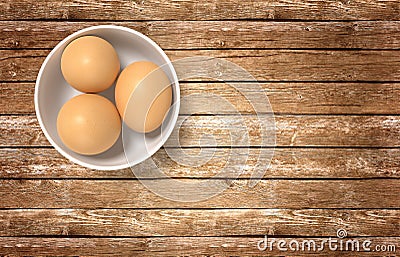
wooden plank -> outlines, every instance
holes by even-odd
[[[8,112],[18,114],[35,113],[34,100],[34,91],[35,83],[0,83],[0,98],[2,99],[0,102],[0,114],[7,114]]]
[[[227,68],[214,58],[221,58],[234,63],[244,68],[258,80],[267,81],[400,81],[400,51],[392,50],[339,51],[325,50],[181,50],[176,51],[166,51],[167,55],[174,61],[187,57],[202,56],[208,56],[212,57],[205,62],[191,62],[198,67],[215,67],[214,72],[220,72],[230,80],[244,80],[243,76],[232,70],[223,70]],[[0,50],[0,66],[3,67],[0,73],[0,81],[34,81],[45,56],[50,52],[48,50]],[[178,74],[183,74],[187,69],[187,63],[179,65],[175,64]],[[203,73],[209,71],[198,70]]]
[[[264,92],[268,96],[272,109],[275,113],[298,114],[400,114],[400,106],[397,101],[400,97],[400,83],[260,83],[260,93]],[[196,101],[190,101],[190,112],[202,112],[206,110],[215,114],[233,114],[237,113],[248,114],[255,114],[253,106],[265,104],[265,96],[261,94],[253,94],[250,102],[240,93],[251,94],[251,85],[244,83],[236,83],[232,85],[221,83],[184,83],[180,83],[181,96],[189,98],[196,94]],[[34,83],[11,83],[5,82],[0,84],[0,114],[31,114],[35,113],[33,104],[34,92]],[[217,96],[226,100],[234,106],[234,111],[221,105],[216,100]],[[190,114],[186,105],[182,102],[180,114]]]
[[[397,100],[400,99],[400,83],[260,83],[260,87],[259,94],[252,94],[252,86],[245,83],[225,83],[181,83],[181,96],[190,98],[192,93],[200,96],[196,100],[190,102],[190,110],[200,112],[204,110],[208,106],[210,112],[216,114],[228,114],[234,112],[229,108],[223,108],[223,105],[215,103],[214,99],[219,97],[229,101],[235,109],[235,113],[251,114],[255,113],[253,106],[260,106],[265,105],[265,97],[262,92],[266,94],[271,105],[272,110],[276,113],[301,114],[400,114],[400,107]],[[186,111],[185,101],[182,105],[181,114],[191,114]],[[252,97],[248,100],[242,93]],[[207,96],[209,95],[217,96],[215,98]]]
[[[119,209],[31,209],[25,210],[18,209],[14,210],[0,210],[0,236],[19,236],[23,235],[32,236],[50,235],[77,236],[209,236],[256,235],[315,236],[329,236],[336,237],[337,229],[345,229],[352,236],[399,236],[400,211],[384,209],[376,210],[364,209],[360,210],[312,209],[229,209],[204,210],[192,209],[183,210],[179,209],[145,210]]]
[[[229,237],[167,237],[115,238],[61,238],[53,237],[47,238],[27,237],[2,237],[0,241],[0,251],[7,256],[33,255],[54,256],[60,255],[67,256],[140,256],[182,256],[233,256],[241,255],[262,256],[276,256],[289,253],[298,256],[310,256],[310,251],[305,250],[293,251],[289,249],[286,251],[279,250],[276,243],[274,245],[271,250],[260,251],[256,246],[263,237],[248,237],[244,236],[238,237],[231,236]],[[360,242],[360,252],[356,252],[358,256],[376,256],[375,246],[395,246],[395,249],[400,249],[400,237],[358,237],[342,239],[345,241],[354,239]],[[322,251],[312,251],[312,256],[354,256],[354,252],[350,251],[330,251],[326,244]],[[323,240],[327,240],[327,238],[309,237],[305,238],[281,237],[267,236],[271,240],[285,240],[288,244],[293,240],[297,240],[300,244],[308,240],[313,240],[319,246],[323,244]],[[363,242],[368,240],[374,243],[371,246],[371,251],[361,251]],[[395,251],[387,251],[382,254],[395,254]],[[352,249],[350,245],[348,249]]]
[[[248,180],[237,180],[231,181],[223,179],[214,179],[210,187],[231,183],[225,191],[209,199],[198,202],[175,202],[159,196],[150,191],[138,180],[0,180],[0,193],[1,199],[0,208],[355,208],[399,208],[400,180],[393,179],[329,180],[261,180],[253,187],[249,187]],[[193,192],[188,188],[186,192],[190,195],[205,196],[210,192],[197,190]],[[165,188],[165,192],[177,193],[177,187],[172,183],[171,188]],[[186,179],[182,182],[191,183],[198,183],[199,179]],[[161,180],[153,180],[153,183],[157,183]]]
[[[319,115],[275,115],[276,129],[276,146],[336,146],[383,147],[400,147],[400,116],[383,116]],[[256,116],[252,115],[237,116],[233,115],[217,115],[213,116],[179,116],[177,124],[181,124],[179,134],[174,132],[166,143],[166,147],[192,147],[205,146],[209,147],[216,146],[222,147],[235,146],[272,146],[267,139],[267,135],[273,132],[272,124],[267,123],[270,119],[265,115]],[[46,146],[50,145],[41,130],[35,116],[0,116],[0,127],[2,131],[0,138],[0,147],[17,146]],[[264,125],[266,130],[260,130],[260,124]],[[211,135],[206,137],[201,135]]]
[[[275,115],[276,145],[281,146],[400,146],[400,136],[398,132],[400,128],[400,117],[396,116],[338,116],[334,115],[328,116],[281,116]],[[257,118],[254,116],[201,116],[179,117],[185,120],[179,130],[179,138],[177,133],[172,134],[169,141],[167,141],[166,146],[176,146],[178,139],[181,146],[197,146],[201,145],[210,146],[246,146],[250,145],[255,146],[262,146],[274,128],[268,123],[268,119],[261,115]],[[245,140],[245,133],[249,134],[249,141]],[[264,124],[265,130],[260,130],[260,124]],[[206,137],[198,138],[202,135],[211,135]]]
[[[76,19],[101,20],[203,20],[236,19],[279,19],[326,20],[398,20],[400,15],[400,9],[398,1],[390,0],[371,1],[367,0],[343,1],[330,0],[326,1],[289,1],[279,0],[269,1],[257,0],[249,2],[239,2],[231,0],[196,1],[190,0],[175,1],[171,2],[166,0],[132,1],[117,0],[113,1],[102,0],[98,1],[92,0],[87,1],[67,0],[45,0],[40,2],[40,9],[37,2],[33,2],[26,0],[5,0],[0,3],[0,20],[39,19],[55,19],[72,20]]]
[[[400,79],[400,51],[380,50],[382,51],[338,51],[316,50],[222,50],[200,50],[198,51],[166,51],[169,57],[174,61],[182,58],[196,56],[207,56],[224,59],[240,66],[246,70],[258,80],[279,81],[390,81],[395,81]],[[223,69],[227,68],[216,61],[211,60],[210,65],[214,65],[213,74],[218,71],[230,80],[243,80],[242,74]],[[181,67],[176,65],[178,74],[185,73],[186,66],[182,63]],[[210,68],[202,65],[208,65],[209,61],[204,62],[199,62],[197,67],[207,67],[207,72],[210,72]],[[196,62],[191,63],[196,65]]]
[[[31,80],[31,81],[36,80],[36,78],[42,63],[49,52],[48,50],[37,51],[27,50],[22,51],[20,50],[0,50],[0,68],[1,66],[0,75],[0,80],[5,81],[16,81],[20,80],[24,81]]]
[[[291,149],[275,149],[271,165],[265,173],[264,178],[394,178],[400,178],[400,149],[333,149],[293,148]],[[73,163],[64,158],[54,149],[2,148],[0,152],[0,178],[133,178],[134,176],[130,169],[111,171],[92,170]],[[222,148],[210,149],[215,152],[212,159],[199,167],[190,167],[182,165],[171,159],[163,149],[159,150],[152,158],[159,166],[167,176],[178,178],[190,177],[197,178],[221,177],[220,170],[229,168],[229,174],[234,174],[234,171],[243,168],[240,178],[250,178],[258,158],[260,163],[267,163],[267,154],[270,149],[249,149],[248,161],[240,165],[224,166],[228,157],[232,152],[228,149]],[[187,155],[197,155],[198,149],[185,149]],[[175,149],[167,149],[171,153],[175,153]],[[243,154],[246,154],[247,149],[243,149]],[[222,176],[229,177],[229,175]]]
[[[281,22],[237,21],[153,21],[149,22],[114,22],[110,24],[132,28],[150,37],[164,49],[229,48],[348,48],[371,49],[399,49],[400,41],[400,23],[396,21],[318,22]],[[64,22],[32,21],[0,21],[0,48],[53,48],[62,39],[76,31],[91,26],[109,24],[111,22]]]

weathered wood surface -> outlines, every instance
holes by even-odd
[[[14,255],[18,256],[22,254],[33,255],[56,256],[56,255],[105,256],[172,256],[226,256],[249,255],[253,256],[282,255],[282,251],[279,251],[275,244],[273,250],[259,251],[257,247],[258,242],[263,239],[262,235],[258,236],[243,236],[237,237],[233,236],[215,237],[154,237],[126,238],[122,237],[104,238],[79,238],[39,237],[2,237],[0,243],[0,251],[4,254],[13,256]],[[400,247],[400,237],[361,237],[353,238],[349,237],[349,239],[357,239],[361,243],[369,239],[374,243],[371,249],[375,250],[375,246],[388,245],[394,245],[398,250]],[[323,250],[312,252],[312,256],[354,256],[355,253],[351,251],[331,251],[325,246]],[[299,237],[285,237],[288,243],[293,240],[297,240],[301,243],[306,240],[313,240],[319,245],[328,238],[309,237],[305,238]],[[289,251],[284,253],[294,254],[297,256],[310,256],[310,251]],[[362,251],[357,253],[358,256],[377,256],[377,252],[373,251],[368,252]],[[268,238],[278,240],[283,239],[280,237],[269,236]],[[384,254],[392,255],[394,252],[385,252]]]
[[[400,136],[398,132],[400,128],[400,116],[391,116],[313,115],[275,115],[276,133],[276,146],[325,146],[391,147],[400,147]],[[265,115],[245,115],[241,116],[231,115],[217,115],[213,116],[180,116],[177,124],[182,124],[178,133],[173,133],[165,146],[174,147],[222,146],[226,147],[235,146],[274,146],[267,143],[267,136],[274,130],[269,124],[265,129],[267,134],[263,135],[259,124],[265,124],[268,120]],[[49,146],[50,144],[44,136],[37,121],[36,116],[0,116],[0,127],[2,131],[0,138],[0,147],[17,146]],[[201,137],[208,134],[211,136]],[[246,132],[248,135],[246,141]]]
[[[378,210],[368,209],[354,210],[332,209],[311,209],[307,210],[291,209],[226,209],[204,210],[194,209],[184,210],[180,209],[144,210],[120,209],[32,209],[23,211],[16,209],[12,210],[0,210],[0,236],[19,236],[23,235],[34,236],[46,235],[75,236],[218,236],[241,235],[262,235],[313,236],[317,237],[328,236],[336,237],[337,229],[345,229],[350,237],[354,235],[361,236],[399,236],[400,226],[399,210],[382,209]]]
[[[68,22],[62,23],[58,22],[28,21],[0,21],[0,48],[52,48],[65,37],[80,29],[91,26],[107,24],[111,24],[128,27],[143,33],[151,38],[164,49],[193,49],[200,48],[205,49],[246,48],[329,48],[384,49],[400,49],[400,21],[368,21],[346,22],[273,22],[247,21],[173,21],[117,22]]]
[[[275,113],[296,114],[400,114],[400,106],[397,102],[400,98],[400,83],[300,83],[260,83],[260,94],[253,94],[250,103],[241,93],[250,94],[251,88],[245,83],[226,84],[220,83],[188,83],[182,82],[180,86],[182,97],[191,97],[196,94],[196,101],[190,101],[190,109],[192,113],[208,110],[215,114],[255,114],[253,106],[265,104],[265,95],[267,96]],[[34,83],[23,83],[5,82],[0,84],[0,114],[34,114]],[[225,108],[217,101],[216,97],[220,97],[230,102],[235,109]],[[182,102],[180,114],[190,114]]]
[[[264,178],[386,178],[400,178],[400,149],[357,149],[289,148],[274,149],[274,157],[271,161],[271,165],[265,173]],[[92,170],[73,163],[60,155],[55,149],[41,148],[1,148],[0,153],[0,177],[5,178],[131,178],[135,177],[130,169],[111,171]],[[272,149],[249,149],[247,163],[230,167],[224,167],[228,156],[233,153],[228,149],[222,148],[210,149],[215,152],[212,159],[199,167],[191,168],[178,163],[171,159],[163,149],[159,150],[152,158],[156,162],[166,175],[176,178],[190,177],[195,178],[222,177],[218,173],[222,168],[230,170],[229,174],[234,174],[233,171],[243,168],[240,178],[249,178],[253,172],[252,168],[257,161],[267,163],[267,154]],[[198,149],[185,149],[186,154],[193,155],[198,153]],[[174,149],[168,149],[170,153],[174,153]],[[248,149],[243,149],[245,155]]]
[[[232,181],[221,179],[213,181],[222,185],[229,183],[229,187],[223,192],[209,199],[198,202],[176,202],[160,197],[149,190],[138,180],[55,180],[0,180],[0,193],[1,197],[0,208],[356,208],[396,208],[400,208],[398,197],[400,193],[400,182],[396,179],[322,180],[289,180],[285,179],[261,180],[253,187],[249,187],[249,180],[236,180]],[[189,192],[193,194],[201,195],[208,193],[203,191]],[[182,182],[195,183],[199,180],[186,179]],[[171,185],[170,192],[175,192],[176,188]]]
[[[400,81],[400,51],[392,50],[357,50],[353,51],[335,50],[177,50],[175,51],[166,51],[167,55],[174,61],[187,57],[202,56],[207,56],[215,58],[221,58],[234,63],[244,68],[258,80],[265,81]],[[0,74],[0,81],[34,81],[41,65],[50,50],[0,50],[0,64],[2,68]],[[217,63],[210,63],[215,66],[215,72],[221,72],[231,80],[240,80],[244,78],[231,70],[224,71]],[[198,67],[205,67],[204,63],[194,63]],[[178,68],[177,73],[186,71]]]
[[[25,255],[138,256],[205,255],[210,256],[265,255],[376,256],[378,252],[283,252],[276,249],[272,252],[260,252],[255,245],[266,234],[290,240],[335,238],[337,229],[346,229],[350,238],[369,239],[375,244],[397,246],[397,253],[382,253],[393,256],[399,252],[400,138],[400,82],[400,3],[396,0],[339,0],[317,1],[256,0],[243,2],[230,0],[195,1],[189,0],[172,1],[44,0],[38,2],[25,0],[5,0],[0,2],[0,255],[20,256]],[[154,158],[167,175],[189,182],[196,182],[216,175],[233,149],[247,151],[240,141],[245,123],[251,136],[249,157],[246,163],[228,167],[230,171],[244,167],[243,174],[221,194],[205,201],[193,203],[172,202],[153,194],[134,177],[130,169],[111,171],[97,171],[84,168],[72,163],[56,152],[45,139],[34,116],[33,96],[34,84],[40,66],[50,50],[64,37],[82,28],[99,24],[116,24],[136,29],[156,41],[171,59],[200,55],[223,58],[242,66],[261,81],[261,91],[267,94],[276,115],[278,148],[264,177],[253,189],[247,186],[260,150],[261,162],[267,162],[266,155],[273,148],[263,148],[254,110],[239,92],[225,84],[197,82],[181,83],[181,95],[212,94],[225,98],[243,115],[243,124],[237,114],[218,105],[213,98],[201,97],[191,103],[191,110],[202,112],[205,106],[215,106],[214,116],[191,116],[183,124],[180,138],[187,154],[198,154],[200,144],[215,152],[213,159],[195,169],[170,161],[165,151],[177,152],[174,143],[156,153]],[[199,135],[214,134],[218,148],[207,139],[198,142]],[[241,91],[248,92],[252,90],[247,83],[239,83]],[[261,95],[252,100],[262,105],[265,99]],[[180,119],[185,119],[188,112],[183,105]],[[214,181],[226,184],[229,180],[219,178]],[[234,74],[229,74],[233,80],[244,80]],[[234,133],[232,142],[228,137],[229,130]]]
[[[259,19],[322,20],[398,20],[400,15],[400,6],[397,0],[381,0],[377,1],[365,0],[343,1],[334,0],[322,1],[307,0],[303,1],[287,1],[281,0],[267,1],[259,0],[239,2],[232,0],[223,0],[201,1],[187,0],[170,2],[166,0],[134,1],[117,0],[113,1],[102,0],[98,1],[92,0],[88,1],[66,0],[45,0],[38,2],[34,2],[27,0],[5,0],[0,3],[0,20],[43,19],[79,20],[83,19],[92,20],[209,20],[244,19]]]

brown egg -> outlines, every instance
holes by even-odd
[[[107,99],[99,95],[93,94],[83,94],[75,97],[66,102],[59,112],[57,120],[57,131],[63,143],[71,150],[80,154],[93,155],[101,153],[109,149],[117,140],[120,134],[121,128],[121,122],[119,114],[115,106]]]
[[[152,62],[146,61],[139,61],[128,65],[121,73],[116,83],[115,94],[116,106],[124,121],[130,128],[138,132],[151,132],[158,128],[162,123],[171,105],[172,99],[172,90],[169,79],[162,69]]]
[[[120,70],[120,64],[118,56],[115,50],[111,44],[102,38],[94,36],[85,36],[76,39],[67,46],[64,51],[61,58],[61,70],[64,77],[67,82],[76,89],[82,92],[91,93],[99,92],[103,91],[111,86],[117,77]]]

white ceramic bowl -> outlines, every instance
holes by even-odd
[[[126,168],[139,163],[151,156],[166,142],[174,127],[178,117],[180,93],[177,75],[169,59],[160,47],[150,39],[137,31],[124,27],[109,25],[103,25],[86,28],[76,32],[61,41],[49,54],[42,65],[37,78],[34,97],[36,114],[42,130],[49,141],[63,156],[76,163],[89,168],[103,170],[112,170]],[[93,35],[101,37],[111,43],[117,51],[121,64],[121,70],[134,61],[145,60],[151,61],[162,67],[172,83],[173,93],[173,104],[162,126],[162,131],[160,129],[147,135],[135,132],[123,125],[123,132],[114,146],[102,154],[91,156],[77,154],[66,147],[59,138],[56,127],[57,114],[66,101],[81,93],[70,86],[63,77],[60,66],[61,55],[66,46],[76,38],[87,35]],[[115,84],[111,88],[101,93],[114,103],[114,92]]]

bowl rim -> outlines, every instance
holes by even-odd
[[[84,167],[99,170],[116,170],[128,168],[140,163],[149,158],[163,146],[170,136],[176,124],[178,118],[180,107],[180,88],[177,74],[170,59],[160,47],[153,40],[141,33],[133,29],[127,27],[114,25],[98,25],[81,29],[67,36],[54,47],[47,56],[42,64],[36,79],[34,95],[34,103],[36,116],[41,129],[49,142],[60,154],[71,161]],[[171,103],[175,106],[174,111],[171,115],[172,123],[165,131],[161,140],[153,150],[148,152],[148,157],[139,159],[134,162],[129,162],[129,161],[124,150],[126,162],[127,163],[115,165],[96,165],[87,163],[72,156],[62,149],[53,139],[48,132],[43,121],[39,108],[39,89],[42,76],[46,66],[49,61],[58,49],[62,47],[70,40],[78,37],[82,34],[96,29],[107,29],[120,30],[134,34],[144,40],[151,45],[166,62],[165,66],[171,71],[174,81],[172,84],[177,101]],[[122,135],[123,129],[121,129],[121,137]]]

